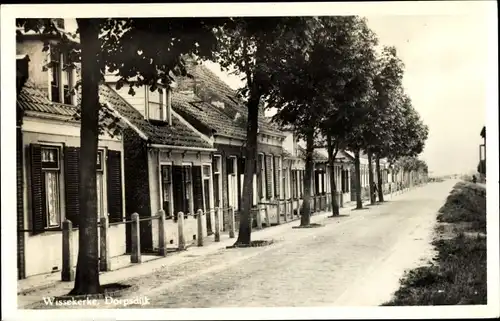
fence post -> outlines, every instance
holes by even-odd
[[[200,208],[197,212],[197,246],[201,247],[202,245],[203,247],[203,212]]]
[[[167,252],[166,227],[166,215],[164,210],[160,210],[159,215],[160,215],[159,220],[159,255],[162,256],[167,256]]]
[[[285,197],[284,204],[284,221],[287,222],[288,220],[288,201]]]
[[[215,208],[214,216],[215,224],[214,238],[215,242],[220,242],[220,212],[219,214],[220,208],[216,207],[218,208]]]
[[[256,219],[257,227],[258,229],[262,229],[262,224],[261,209],[261,205],[257,205],[257,212]]]
[[[231,207],[229,207],[229,237],[231,238],[235,238],[235,218],[234,209],[231,205]]]
[[[281,221],[281,206],[279,198],[277,201],[277,224],[280,225]]]
[[[109,242],[109,219],[107,215],[100,218],[100,271],[111,271],[110,263]]]
[[[61,281],[74,281],[75,277],[75,274],[73,270],[73,257],[72,234],[72,222],[69,220],[65,220],[62,225],[63,226],[62,237],[63,238],[62,243],[62,260]]]
[[[140,245],[140,236],[139,229],[140,225],[139,218],[139,214],[134,212],[131,216],[132,221],[131,230],[131,243],[132,247],[131,258],[131,263],[140,263],[142,262]]]
[[[181,250],[185,250],[186,246],[186,242],[184,232],[184,213],[182,212],[178,212],[177,220],[178,228],[178,249]]]
[[[266,223],[266,227],[270,227],[270,220],[269,209],[269,205],[267,204],[264,205],[265,217]]]

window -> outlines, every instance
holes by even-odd
[[[204,211],[206,212],[211,209],[210,194],[210,177],[211,179],[210,170],[210,166],[208,165],[203,165],[202,168],[203,189],[204,197]]]
[[[263,199],[265,197],[266,193],[265,194],[266,184],[265,165],[265,160],[264,155],[260,154],[258,156],[258,161],[260,166],[259,169],[259,181],[258,183],[260,188],[259,193],[259,199]]]
[[[59,53],[56,49],[51,50],[50,57],[51,66],[50,71],[51,93],[51,100],[57,103],[72,104],[71,89],[71,71],[70,67],[64,70],[64,65],[67,60],[67,56]]]
[[[304,196],[304,171],[302,170],[300,170],[297,176],[299,176],[299,184],[300,194],[300,198],[303,198]]]
[[[295,200],[298,196],[298,187],[297,174],[297,170],[291,170],[291,178],[292,192],[292,196]]]
[[[192,199],[192,169],[191,165],[183,165],[183,181],[184,195],[185,197],[183,201],[183,207],[182,209],[184,213],[192,213],[191,207]]]
[[[270,156],[267,156],[267,169],[268,173],[266,173],[266,188],[270,190],[267,191],[267,197],[268,199],[272,199],[276,196],[275,175],[274,160],[273,162],[274,157],[272,155],[268,155]]]
[[[275,198],[280,199],[282,198],[281,192],[282,188],[281,187],[282,183],[281,172],[282,172],[280,158],[275,156],[274,161],[274,171],[275,175],[274,180],[274,192]]]
[[[172,217],[171,201],[172,203],[172,165],[160,165],[161,177],[161,205],[163,210],[164,210],[167,217]]]
[[[228,200],[229,206],[233,207],[236,211],[238,208],[238,196],[237,173],[237,159],[234,155],[227,158],[227,170],[228,186],[227,184],[228,190]]]
[[[282,193],[282,198],[286,200],[288,197],[288,190],[287,181],[288,171],[286,170],[280,169],[280,171],[283,171],[282,182],[281,188],[283,192]]]
[[[44,209],[46,220],[46,228],[56,227],[60,226],[61,221],[60,202],[60,161],[59,159],[60,151],[58,147],[41,147],[41,154],[42,176],[42,182]]]
[[[151,91],[148,87],[147,90],[147,112],[148,118],[151,119],[165,121],[165,99],[164,88],[158,88],[154,91]]]
[[[213,159],[212,165],[213,171],[213,178],[215,207],[220,207],[222,206],[221,197],[222,192],[220,189],[222,185],[221,178],[221,157],[220,155],[216,155]]]
[[[104,203],[103,176],[104,175],[103,170],[103,166],[102,164],[104,152],[103,150],[99,150],[97,154],[97,173],[96,181],[97,203],[97,218],[99,219],[104,216]]]

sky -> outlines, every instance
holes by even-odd
[[[430,172],[435,175],[458,173],[467,173],[476,169],[478,162],[479,146],[482,142],[480,132],[486,121],[486,98],[488,66],[487,62],[488,42],[488,27],[483,15],[449,15],[445,16],[415,15],[367,16],[369,26],[378,36],[381,45],[396,46],[398,56],[402,59],[405,65],[403,84],[421,118],[429,127],[429,137],[420,158],[427,162]],[[242,84],[238,77],[224,74],[216,64],[208,63],[209,67],[234,88],[238,88]]]
[[[482,140],[479,134],[486,121],[486,98],[488,67],[488,30],[487,20],[481,11],[453,15],[388,15],[366,16],[369,26],[377,35],[381,45],[395,46],[399,57],[403,60],[405,67],[403,83],[405,90],[411,98],[414,106],[429,127],[429,137],[420,158],[426,161],[432,174],[437,175],[469,172],[474,171],[478,163],[478,150]],[[206,61],[207,66],[234,89],[241,87],[243,83],[238,76],[222,72],[217,64]],[[267,115],[272,115],[274,111],[269,111]]]

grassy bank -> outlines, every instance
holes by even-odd
[[[464,182],[458,182],[454,187],[440,211],[437,218],[436,237],[433,243],[437,252],[433,262],[428,265],[409,271],[401,280],[401,287],[395,294],[393,300],[382,305],[388,306],[443,305],[487,304],[486,267],[486,192],[484,187],[475,184]]]

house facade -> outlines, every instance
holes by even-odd
[[[168,247],[178,248],[178,235],[177,219],[180,212],[184,214],[184,233],[187,241],[195,241],[197,236],[197,216],[200,209],[205,216],[203,223],[203,237],[208,236],[215,227],[214,213],[209,210],[215,207],[214,197],[213,154],[216,150],[212,138],[199,131],[175,111],[182,104],[174,96],[172,88],[160,88],[154,91],[147,87],[140,87],[133,96],[128,93],[128,88],[116,88],[116,77],[106,76],[106,85],[102,87],[108,96],[118,97],[112,103],[112,107],[128,127],[123,133],[125,155],[124,160],[127,204],[126,211],[128,220],[133,213],[139,213],[140,222],[141,251],[145,253],[154,253],[158,251],[159,243],[158,227],[159,221],[155,218],[162,210],[166,213],[167,225]],[[127,251],[130,251],[130,227],[127,227]]]
[[[303,202],[304,188],[305,159],[303,156],[302,150],[298,143],[298,140],[292,132],[286,132],[286,136],[283,145],[283,184],[284,188],[283,193],[283,199],[289,201],[298,202],[298,206],[293,208],[301,208]],[[287,213],[291,213],[291,208],[287,209]],[[286,206],[293,206],[291,204]]]
[[[17,144],[18,192],[17,231],[18,277],[22,279],[30,276],[58,271],[62,268],[62,222],[69,219],[73,224],[73,236],[72,241],[74,248],[78,248],[78,225],[80,212],[79,199],[79,166],[80,126],[75,117],[79,109],[77,95],[69,95],[77,80],[77,73],[75,69],[64,69],[65,57],[52,51],[43,52],[44,41],[43,36],[32,34],[22,34],[17,36],[16,46],[18,74],[23,81],[18,82],[17,109]],[[123,145],[121,136],[104,133],[99,136],[97,164],[97,206],[96,221],[106,215],[112,223],[124,220],[125,198],[123,186]],[[111,257],[122,255],[125,251],[125,225],[116,225],[109,228],[111,242],[109,251]],[[73,262],[76,262],[77,251],[73,252]]]
[[[173,109],[199,131],[213,140],[215,151],[212,158],[212,171],[214,186],[214,207],[223,208],[223,230],[229,229],[229,208],[234,208],[236,229],[239,223],[239,212],[242,204],[245,163],[246,125],[247,107],[234,90],[203,65],[188,61],[187,70],[191,77],[177,78],[176,87],[173,93]],[[253,215],[263,215],[263,211],[258,210],[260,205],[267,204],[282,198],[283,183],[282,174],[282,145],[285,135],[266,120],[262,112],[259,115],[258,149],[257,162],[253,178]],[[277,220],[277,207],[270,206],[268,210],[273,222]]]

